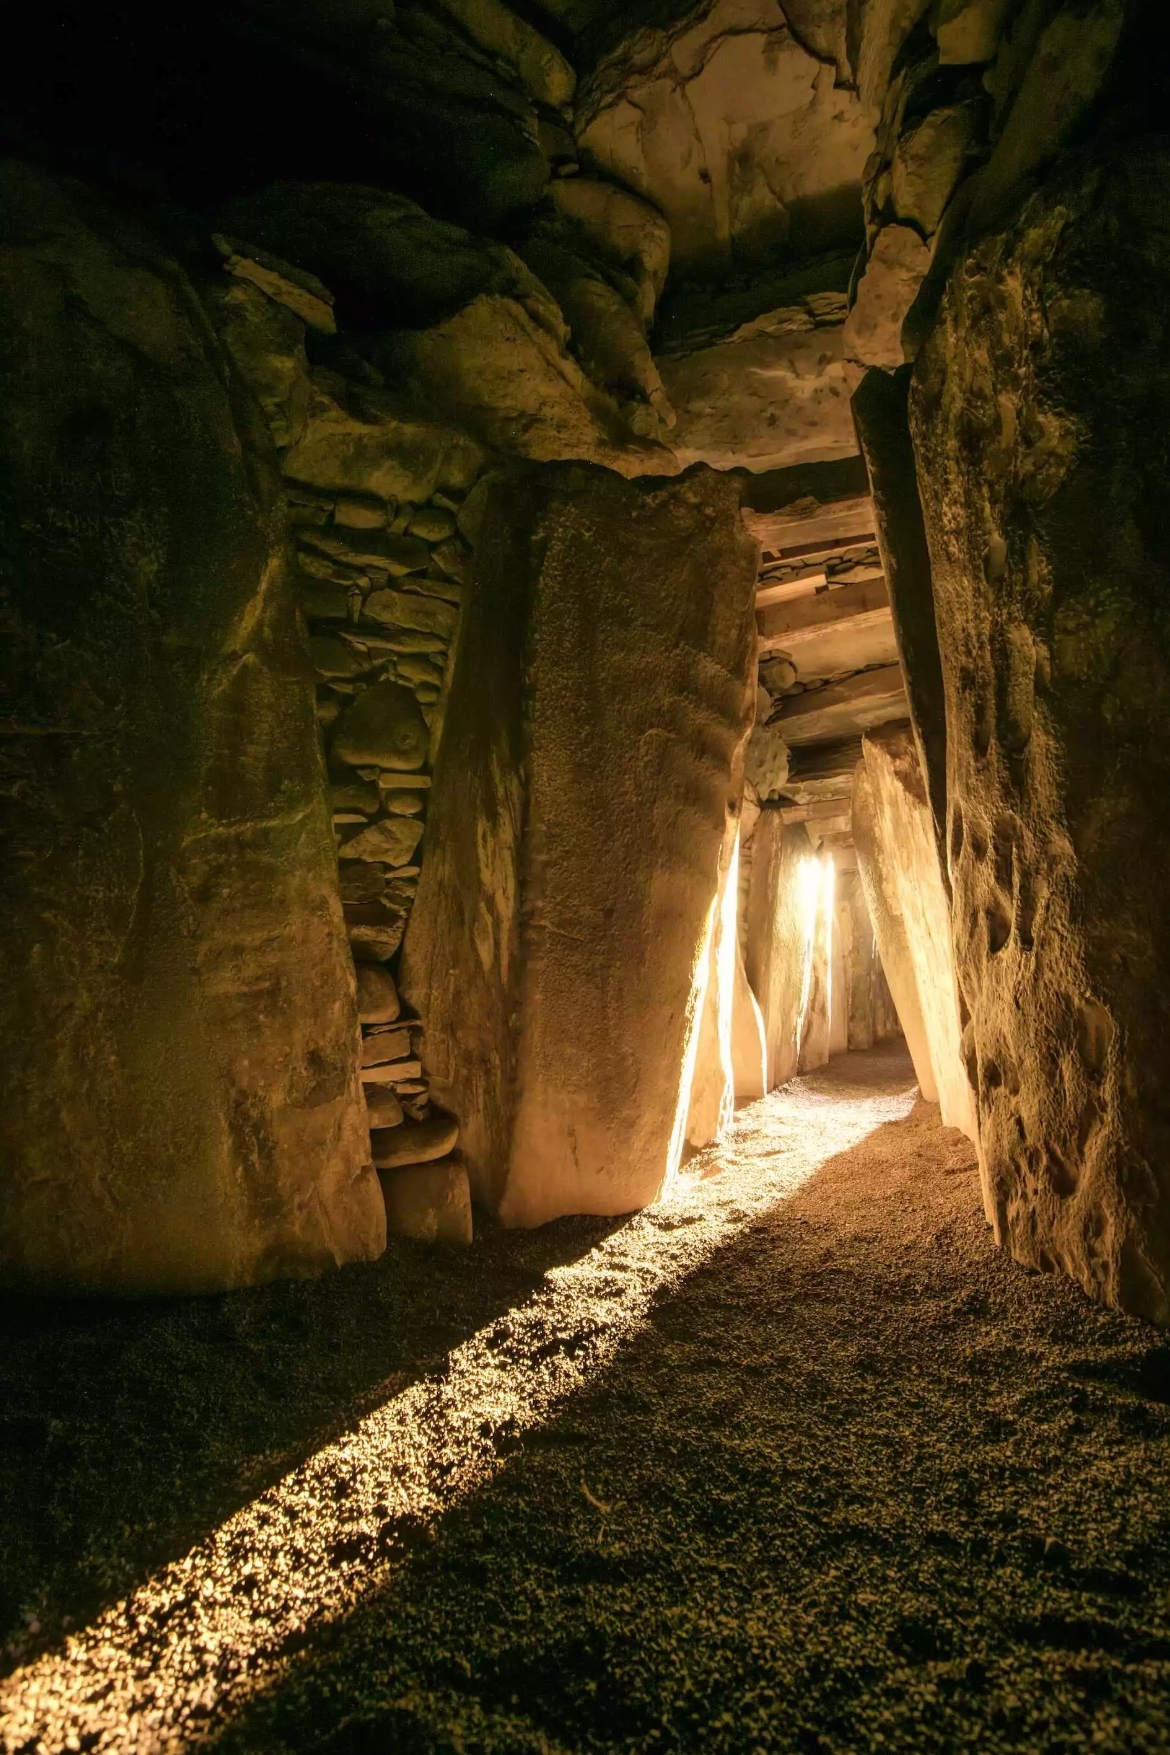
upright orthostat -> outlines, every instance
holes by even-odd
[[[306,657],[283,559],[283,524],[270,441],[187,276],[127,219],[91,195],[18,165],[0,169],[0,324],[6,337],[0,430],[9,489],[3,511],[0,791],[5,799],[0,946],[0,1284],[121,1293],[212,1290],[377,1255],[384,1246],[385,1212],[370,1157],[354,1049],[357,1020]]]
[[[672,481],[625,479],[595,466],[562,463],[498,485],[480,531],[477,590],[466,619],[427,830],[431,843],[404,949],[403,990],[427,1005],[426,1063],[436,1094],[457,1113],[477,1192],[511,1224],[530,1225],[564,1213],[621,1213],[653,1200],[682,1149],[711,938],[742,791],[742,755],[754,707],[756,545],[742,529],[736,484],[702,467]]]
[[[948,850],[966,1065],[977,1099],[988,1198],[998,1236],[1021,1262],[1068,1272],[1099,1298],[1163,1322],[1170,1320],[1170,1124],[1165,1095],[1170,977],[1170,647],[1166,633],[1170,578],[1163,535],[1170,394],[1164,289],[1170,266],[1170,155],[1154,140],[1071,154],[1010,225],[969,249],[952,274],[938,322],[917,362],[910,408],[934,581],[938,636],[946,692]]]

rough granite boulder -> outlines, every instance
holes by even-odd
[[[1165,1097],[1170,981],[1170,634],[1170,571],[1165,540],[1166,434],[1170,427],[1170,328],[1164,292],[1170,272],[1170,152],[1144,142],[1068,157],[1010,226],[970,250],[953,273],[937,325],[916,368],[911,403],[946,692],[950,870],[957,969],[967,1019],[963,1046],[978,1104],[988,1203],[1000,1241],[1029,1266],[1063,1269],[1100,1299],[1165,1323],[1170,1317],[1170,1110]]]
[[[0,954],[0,1279],[6,1286],[125,1294],[213,1290],[377,1256],[384,1246],[384,1207],[372,1167],[354,1053],[357,1019],[309,674],[283,549],[283,521],[274,456],[259,413],[187,277],[140,228],[88,191],[9,162],[0,172],[0,317],[6,338],[0,432],[6,482],[0,603],[0,787],[7,803],[0,888],[6,929]]]

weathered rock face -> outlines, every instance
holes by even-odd
[[[667,30],[637,30],[604,60],[579,92],[577,139],[586,160],[657,204],[670,223],[675,261],[684,268],[716,268],[734,258],[751,260],[783,248],[807,255],[830,247],[855,230],[857,194],[873,127],[855,93],[839,85],[833,58],[817,59],[789,28],[777,0],[721,0],[697,8]]]
[[[466,521],[476,544],[476,584],[463,613],[455,656],[454,677],[428,814],[425,856],[402,953],[400,981],[404,994],[426,1017],[425,1068],[436,1100],[460,1118],[462,1147],[474,1196],[487,1207],[497,1204],[510,1141],[515,1070],[515,1006],[519,950],[519,866],[524,811],[522,715],[527,588],[526,525],[512,518],[506,480],[497,474],[479,494],[475,521]]]
[[[805,954],[802,984],[797,1066],[799,1073],[811,1072],[827,1063],[830,1054],[831,1032],[834,893],[834,869],[830,860],[819,858],[802,866],[798,876],[797,895],[805,930]]]
[[[362,424],[377,427],[373,451],[389,425],[414,426],[420,466],[437,445],[447,449],[426,489],[391,480],[392,469],[372,474],[369,491],[418,499],[439,488],[467,487],[455,477],[468,448],[451,437],[471,431],[490,448],[540,460],[579,456],[629,472],[674,470],[673,455],[657,442],[660,415],[669,416],[638,306],[666,268],[660,239],[647,245],[652,275],[627,235],[637,197],[578,204],[579,213],[546,212],[521,244],[531,266],[507,246],[435,219],[411,200],[375,187],[313,183],[277,183],[228,205],[219,217],[241,248],[267,250],[326,282],[351,329],[334,354],[366,375],[368,386],[340,384],[334,371],[315,374],[307,438],[287,467],[294,477],[324,486],[320,450]],[[330,394],[341,404],[335,415],[322,402]],[[631,275],[613,260],[624,251]],[[603,267],[585,258],[595,250]],[[261,355],[265,376],[276,376]],[[390,447],[397,462],[402,443]]]
[[[674,484],[628,483],[608,472],[566,464],[494,490],[479,530],[478,587],[465,624],[439,763],[419,895],[405,944],[402,977],[406,998],[427,996],[427,1071],[458,1116],[474,1186],[510,1224],[535,1224],[564,1212],[625,1212],[654,1198],[682,1147],[704,960],[719,886],[719,869],[753,704],[755,546],[741,528],[735,485],[699,471]]]
[[[868,471],[875,530],[890,603],[898,654],[906,684],[907,704],[922,761],[936,832],[941,847],[946,811],[946,716],[929,553],[923,521],[908,413],[910,367],[905,366],[891,374],[877,369],[867,372],[852,399],[855,420]]]
[[[329,182],[279,182],[227,204],[220,216],[224,230],[320,277],[337,299],[339,312],[348,323],[370,330],[425,326],[446,319],[481,295],[508,297],[523,303],[537,322],[560,328],[560,319],[553,302],[512,251],[501,244],[435,218],[415,202],[384,188]]]
[[[938,1090],[918,992],[918,984],[904,919],[897,907],[897,888],[894,874],[886,868],[886,844],[878,829],[871,777],[864,759],[856,770],[852,799],[852,820],[860,878],[885,981],[912,1060],[921,1096],[928,1102],[938,1102]]]
[[[803,825],[784,826],[778,810],[762,811],[754,835],[751,885],[748,897],[744,955],[747,977],[762,1014],[765,1040],[767,1089],[787,1082],[796,1072],[812,946],[806,899],[808,869],[816,863],[811,842]]]
[[[949,896],[944,888],[933,821],[913,734],[903,725],[867,734],[862,743],[869,786],[872,843],[866,849],[870,885],[881,889],[882,913],[898,924],[905,951],[890,955],[891,964],[907,956],[914,985],[934,1091],[944,1125],[956,1127],[975,1140],[977,1133],[974,1108],[960,1050],[961,1010],[951,943]]]
[[[756,472],[855,455],[857,447],[849,406],[849,387],[843,345],[844,299],[826,297],[771,311],[740,326],[722,342],[658,359],[663,385],[677,419],[669,443],[683,465],[702,460],[721,469],[744,467]]]
[[[1165,607],[1170,591],[1163,535],[1169,388],[1164,288],[1170,265],[1170,156],[1138,143],[1098,158],[1071,157],[1009,229],[970,251],[955,272],[938,325],[917,367],[911,409],[931,554],[947,706],[950,871],[958,977],[970,1019],[963,1042],[978,1105],[989,1200],[998,1236],[1021,1262],[1064,1269],[1101,1299],[1164,1322],[1170,1318],[1170,1125],[1164,1100],[1170,955],[1165,795],[1170,779],[1170,676]]]
[[[854,854],[853,859],[843,870],[838,862],[838,904],[837,925],[841,936],[847,988],[847,1045],[850,1050],[863,1051],[871,1047],[878,1034],[877,999],[877,981],[879,966],[875,957],[874,935]]]
[[[0,181],[4,236],[0,291],[7,342],[2,420],[8,498],[3,547],[4,968],[0,978],[0,1277],[9,1284],[129,1293],[221,1288],[377,1255],[384,1245],[384,1209],[371,1163],[354,1051],[356,1018],[308,671],[283,552],[283,519],[269,441],[186,276],[129,222],[83,191],[9,163]]]
[[[768,1091],[766,1036],[762,1011],[748,981],[742,951],[737,942],[732,1009],[731,1053],[734,1094],[737,1101],[748,1101],[763,1097]]]
[[[693,1058],[685,1128],[686,1145],[697,1151],[723,1136],[733,1117],[736,1092],[736,1036],[735,1027],[738,950],[737,914],[738,902],[738,821],[729,816],[719,863],[718,882],[711,920],[704,966],[695,983],[704,991],[692,1052]]]

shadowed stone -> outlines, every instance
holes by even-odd
[[[724,843],[753,705],[755,545],[741,528],[736,484],[701,469],[674,483],[633,481],[584,465],[560,465],[493,489],[477,533],[477,587],[469,601],[428,815],[428,852],[403,954],[402,991],[426,1011],[425,1063],[437,1098],[461,1118],[461,1144],[477,1194],[513,1224],[535,1224],[562,1212],[625,1212],[654,1198],[681,1147],[687,1092],[684,1069],[698,1019],[693,981],[707,947]]]
[[[1165,292],[1170,256],[1163,216],[1170,205],[1170,156],[1158,143],[1071,154],[1007,228],[972,247],[957,268],[915,374],[910,406],[932,570],[947,712],[949,858],[958,980],[968,1013],[963,1052],[978,1102],[986,1197],[999,1240],[1029,1266],[1064,1269],[1098,1298],[1165,1323],[1170,1317],[1170,1126],[1158,1093],[1165,1087],[1164,995],[1170,990],[1170,841],[1164,800],[1170,792],[1170,671],[1164,618],[1170,587],[1165,540],[1165,434],[1170,417]]]
[[[396,683],[384,681],[364,691],[343,714],[333,734],[330,748],[333,759],[353,767],[369,766],[394,770],[410,770],[422,767],[428,752],[430,734],[412,692]]]
[[[412,1238],[422,1242],[470,1244],[474,1236],[469,1181],[465,1165],[451,1158],[440,1162],[379,1172],[387,1213],[387,1225],[392,1234]]]
[[[274,458],[257,414],[188,279],[130,220],[89,193],[12,164],[1,173],[0,312],[6,339],[0,418],[11,493],[7,526],[1,771],[14,844],[26,853],[5,868],[0,956],[0,1277],[7,1285],[124,1293],[210,1291],[379,1255],[385,1238],[381,1198],[371,1169],[353,1049],[356,1020],[308,666],[298,630],[294,586],[281,561],[285,538]]]

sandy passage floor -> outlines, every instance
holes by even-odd
[[[924,1104],[909,1112],[905,1062],[876,1053],[848,1059],[740,1114],[734,1139],[696,1167],[721,1173],[633,1227],[575,1226],[532,1239],[488,1238],[473,1256],[438,1264],[402,1253],[333,1291],[289,1289],[206,1303],[212,1331],[233,1311],[247,1361],[280,1365],[287,1307],[335,1314],[349,1371],[371,1372],[351,1320],[409,1322],[401,1291],[415,1271],[415,1330],[449,1334],[447,1364],[422,1355],[348,1403],[384,1409],[388,1391],[424,1397],[425,1425],[470,1348],[501,1332],[518,1412],[463,1436],[464,1484],[423,1458],[421,1516],[392,1518],[391,1541],[313,1561],[240,1591],[248,1543],[226,1557],[206,1600],[242,1604],[204,1714],[183,1710],[167,1734],[236,1750],[1165,1750],[1170,1739],[1170,1353],[1153,1333],[1094,1307],[1066,1283],[1021,1273],[993,1249],[981,1215],[972,1149]],[[21,1590],[40,1567],[46,1586],[41,1656],[18,1626],[0,1718],[15,1728],[40,1678],[43,1748],[66,1745],[71,1675],[93,1659],[52,1627],[65,1602],[116,1617],[185,1546],[246,1500],[224,1462],[248,1447],[221,1413],[214,1456],[173,1406],[165,1430],[146,1408],[120,1411],[129,1443],[153,1432],[175,1480],[170,1528],[154,1473],[143,1463],[122,1475],[99,1445],[58,1475],[84,1506],[102,1476],[124,1526],[120,1600],[44,1536],[39,1547],[6,1535],[5,1556]],[[130,1695],[89,1696],[91,1747],[147,1746],[148,1725],[132,1704],[165,1669],[179,1627],[173,1702],[191,1677],[190,1601],[131,1626]],[[363,1475],[346,1448],[322,1451],[312,1386],[290,1369],[266,1478],[303,1456],[321,1458],[308,1504],[362,1501]],[[181,1352],[196,1405],[214,1357],[185,1306],[125,1316],[118,1337],[149,1360]],[[84,1356],[116,1382],[109,1329],[81,1314],[56,1330],[26,1324],[23,1356],[68,1377]],[[345,1600],[289,1637],[290,1590]],[[515,1316],[551,1289],[576,1293],[541,1330]],[[551,1364],[569,1373],[547,1407],[522,1400]],[[49,1500],[50,1477],[24,1474],[23,1492]],[[232,1669],[231,1641],[254,1646],[254,1664]]]

